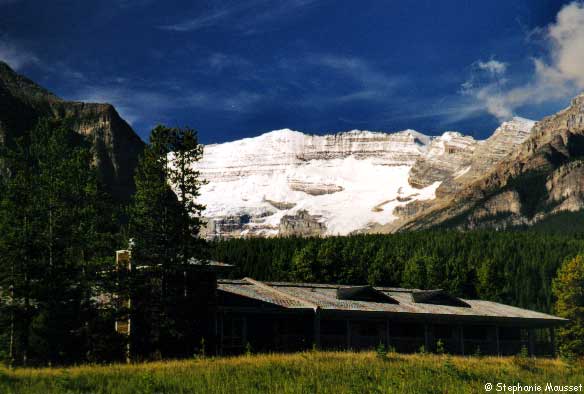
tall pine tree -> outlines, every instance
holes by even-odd
[[[5,357],[17,363],[39,362],[64,363],[84,359],[90,350],[88,328],[97,313],[93,295],[97,273],[104,268],[95,263],[103,250],[104,231],[109,232],[113,228],[105,226],[108,209],[103,204],[91,153],[82,136],[71,131],[61,122],[42,120],[35,129],[26,133],[11,147],[3,148],[2,155],[5,171],[3,178],[3,190],[0,196],[0,229],[3,237],[0,247],[0,289],[7,289],[7,296],[1,306],[7,310],[0,319],[0,336],[5,342]]]
[[[186,298],[176,295],[184,290],[180,286],[180,278],[185,277],[191,259],[204,257],[204,244],[198,236],[200,227],[200,213],[204,207],[196,202],[202,182],[199,173],[193,166],[202,156],[202,147],[198,142],[196,133],[192,130],[157,126],[150,135],[150,141],[140,161],[135,175],[136,191],[130,209],[129,233],[132,245],[133,279],[130,291],[133,300],[132,313],[133,329],[131,339],[132,353],[150,357],[158,357],[164,355],[176,355],[173,348],[181,348],[180,343],[185,343],[193,329],[182,314],[180,302]]]

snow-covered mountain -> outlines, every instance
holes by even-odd
[[[200,202],[206,205],[205,216],[208,220],[206,237],[224,237],[254,235],[267,236],[280,234],[323,235],[343,235],[370,227],[387,225],[398,218],[406,205],[426,204],[435,198],[437,188],[445,181],[470,171],[475,151],[484,151],[487,141],[479,141],[456,132],[446,132],[442,136],[430,137],[413,130],[391,133],[356,130],[323,136],[310,135],[287,129],[267,133],[256,137],[220,144],[205,146],[203,158],[196,166],[208,183],[203,187]],[[522,141],[532,127],[532,122],[517,118],[508,123],[506,130]]]

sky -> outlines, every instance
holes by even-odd
[[[318,135],[355,129],[390,131],[413,129],[433,136],[452,129],[479,138],[487,138],[500,123],[516,115],[536,120],[566,107],[572,97],[584,91],[584,4],[577,1],[543,0],[201,0],[178,1],[134,0],[0,0],[0,59],[64,99],[112,103],[145,141],[155,124],[196,128],[203,143],[210,144],[254,136],[270,130],[289,128]]]

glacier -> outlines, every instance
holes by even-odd
[[[473,154],[478,146],[483,155],[485,142],[451,131],[439,136],[428,136],[414,130],[406,130],[392,133],[356,130],[325,135],[312,135],[288,129],[270,131],[258,136],[220,144],[205,145],[202,160],[193,165],[208,183],[202,187],[199,202],[207,206],[204,215],[208,223],[203,232],[207,238],[228,237],[290,235],[283,231],[282,223],[288,218],[307,213],[317,225],[319,235],[345,235],[377,225],[385,225],[399,218],[393,213],[396,208],[415,202],[433,200],[440,185],[450,177],[461,177],[471,171]],[[533,126],[533,122],[518,118],[502,125],[494,135],[505,133],[522,135]]]

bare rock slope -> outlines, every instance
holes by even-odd
[[[469,229],[481,227],[503,228],[521,225],[532,225],[560,212],[576,212],[584,209],[584,94],[573,99],[569,107],[536,123],[527,139],[482,176],[478,176],[469,183],[430,207],[419,212],[398,226],[399,230],[421,229],[438,226],[443,226]]]

